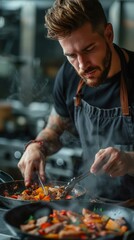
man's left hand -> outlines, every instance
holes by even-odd
[[[123,176],[126,174],[134,174],[134,153],[132,153],[121,151],[113,147],[109,147],[107,148],[98,150],[100,151],[95,155],[95,159],[90,169],[91,173],[95,174],[96,175],[100,173],[105,173],[112,177]]]

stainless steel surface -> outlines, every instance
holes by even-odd
[[[5,167],[10,167],[8,166],[16,167],[18,162],[22,155],[23,154],[25,141],[20,140],[18,139],[14,139],[0,138],[0,160],[1,158],[0,164],[0,168]]]
[[[47,161],[46,168],[46,173],[48,174],[48,178],[56,179],[61,180],[65,180],[67,181],[75,175],[76,165],[77,163],[78,165],[81,160],[82,149],[80,148],[74,148],[74,149],[63,147],[59,152],[49,157],[49,160]]]

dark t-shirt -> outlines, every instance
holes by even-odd
[[[54,96],[54,105],[56,110],[58,114],[64,117],[70,117],[74,122],[74,98],[76,95],[77,88],[80,78],[73,67],[72,66],[67,60],[62,66],[59,71],[56,78],[54,88],[53,94]],[[86,85],[83,87],[82,92],[82,98],[88,103],[93,106],[104,109],[109,109],[117,107],[121,106],[120,105],[120,82],[121,74],[120,72],[111,78],[108,78],[105,82],[98,87],[93,88]],[[134,100],[134,96],[133,92],[134,86],[134,52],[133,52],[126,50],[129,55],[129,61],[127,65],[127,68],[125,69],[127,73],[127,79],[129,91],[129,103],[131,104]]]
[[[55,108],[58,114],[64,117],[70,117],[74,121],[74,98],[76,94],[77,89],[80,78],[68,61],[66,61],[61,68],[58,73],[56,79],[54,87],[54,102]],[[93,106],[97,107],[101,109],[110,109],[122,106],[121,105],[120,100],[120,87],[121,71],[111,78],[106,79],[106,81],[98,87],[94,88],[89,87],[85,84],[82,90],[82,95],[83,100]],[[115,199],[124,199],[130,198],[134,196],[133,188],[134,184],[134,178],[127,175],[123,178],[124,183],[123,181],[122,185],[120,177],[114,181],[110,177],[106,176],[97,176],[91,175],[90,178],[90,182],[86,179],[84,184],[88,187],[92,193],[97,189],[97,193],[96,190],[95,193],[104,197],[109,197]],[[134,109],[134,96],[133,92],[134,86],[134,53],[127,50],[129,57],[129,61],[125,67],[126,74],[127,76],[126,80],[127,84],[129,101],[129,105],[133,105]],[[83,167],[87,168],[90,161],[84,162],[84,160],[82,164],[82,161],[80,166],[79,162],[75,167],[75,171],[83,171]],[[107,181],[109,186],[107,189]],[[118,144],[122,145],[120,142]]]

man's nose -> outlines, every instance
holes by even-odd
[[[82,56],[79,56],[78,58],[78,62],[79,70],[85,70],[87,67],[88,62],[86,57]]]

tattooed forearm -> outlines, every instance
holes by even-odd
[[[49,128],[50,128],[59,134],[63,133],[64,130],[69,130],[71,126],[72,122],[71,122],[70,118],[66,118],[61,116],[57,114],[55,110],[53,109],[49,118],[49,120],[47,126]]]
[[[36,139],[43,140],[44,142],[44,151],[48,157],[48,155],[50,155],[54,154],[56,152],[61,149],[62,145],[61,141],[60,140],[60,136],[55,133],[56,132],[50,129],[46,128],[45,129],[41,131],[38,135]]]
[[[48,122],[46,126],[38,135],[36,139],[39,139],[44,140],[44,150],[47,154],[48,155],[54,154],[56,152],[61,149],[62,145],[60,138],[61,134],[71,126],[71,123],[69,118],[66,118],[62,117],[55,112],[55,110],[53,110],[48,120]]]

